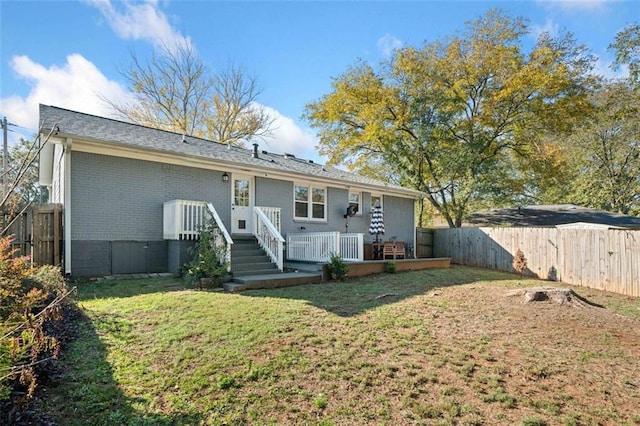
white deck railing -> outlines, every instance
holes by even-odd
[[[280,209],[276,208],[256,207],[254,209],[254,235],[260,245],[271,259],[277,266],[281,272],[283,269],[283,245],[285,240],[281,235],[279,230],[280,224]],[[276,220],[277,224],[273,223],[273,220]]]
[[[209,213],[216,224],[215,233],[222,237],[216,239],[220,245],[225,247],[227,261],[230,266],[231,259],[231,251],[230,247],[233,243],[232,239],[216,210],[212,204],[198,201],[178,200],[175,200],[164,203],[163,209],[163,231],[164,239],[175,240],[197,240],[203,228],[206,224],[207,217],[204,214]]]
[[[208,212],[215,222],[226,244],[233,244],[231,237],[212,203],[182,200],[172,200],[174,201],[165,202],[163,208],[163,233],[164,239],[177,240],[198,240],[201,231],[206,223],[205,213]]]
[[[364,260],[364,234],[360,233],[351,233],[347,234],[340,234],[340,254],[344,261],[358,261],[360,262]]]
[[[196,201],[178,200],[175,200],[164,203],[163,212],[163,219],[164,239],[175,240],[197,240],[204,223],[204,213],[206,209],[206,203]]]
[[[287,259],[299,261],[318,262],[329,262],[332,254],[338,254],[346,261],[362,261],[364,257],[363,254],[363,234],[342,234],[339,232],[313,232],[307,233],[287,234]]]

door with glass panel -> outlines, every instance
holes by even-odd
[[[253,179],[252,177],[233,174],[232,195],[232,223],[231,230],[233,234],[244,233],[253,233],[252,225],[253,211]]]

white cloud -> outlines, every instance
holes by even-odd
[[[273,137],[265,140],[261,145],[266,145],[266,148],[261,146],[261,148],[271,152],[280,154],[287,153],[293,154],[300,158],[311,159],[317,162],[323,163],[325,162],[317,153],[315,148],[318,143],[318,138],[309,132],[299,127],[292,118],[283,115],[276,110],[270,107],[264,106],[268,113],[275,117]]]
[[[628,65],[623,65],[616,69],[612,68],[613,61],[608,61],[601,57],[597,57],[595,65],[592,74],[602,76],[608,79],[625,79],[629,77],[629,70]]]
[[[618,0],[537,0],[538,3],[552,9],[559,9],[566,12],[583,11],[598,11],[606,8],[607,3],[611,3]]]
[[[38,128],[38,105],[42,103],[96,115],[107,116],[113,115],[111,107],[101,100],[100,95],[107,95],[112,102],[130,102],[134,99],[123,86],[116,82],[109,80],[94,64],[78,54],[70,54],[62,67],[55,65],[47,67],[32,60],[26,56],[13,56],[11,63],[11,67],[18,77],[30,81],[31,89],[26,97],[14,96],[0,99],[1,110],[9,117],[10,121],[35,132]]]
[[[12,96],[0,99],[0,109],[7,116],[9,121],[22,127],[22,129],[12,127],[13,131],[9,134],[12,142],[17,141],[20,137],[29,138],[37,132],[39,116],[38,107],[40,103],[104,117],[114,117],[113,109],[102,99],[106,95],[113,103],[128,104],[135,102],[134,95],[119,83],[108,79],[94,64],[78,54],[70,54],[63,66],[52,65],[48,67],[35,62],[27,56],[15,56],[10,63],[17,76],[31,83],[31,89],[26,97]],[[326,162],[314,151],[318,141],[314,135],[298,126],[293,119],[285,116],[273,108],[264,106],[275,119],[273,137],[260,143],[262,149],[277,153],[291,153],[300,158],[310,159],[321,163]]]
[[[547,19],[547,20],[544,26],[536,25],[531,25],[531,35],[536,41],[542,33],[548,33],[552,37],[557,37],[560,32],[558,24],[553,22],[551,19]]]
[[[184,36],[170,25],[166,15],[159,9],[157,0],[148,0],[143,3],[133,3],[129,1],[93,0],[84,0],[90,5],[98,9],[114,32],[121,38],[127,40],[144,40],[149,42],[159,49],[166,48],[171,50],[177,46],[192,46],[190,38]],[[117,10],[120,6],[125,10]]]
[[[399,39],[387,33],[383,36],[377,41],[377,47],[380,52],[386,57],[390,57],[394,50],[401,48],[403,46],[403,42]]]

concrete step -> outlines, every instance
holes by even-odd
[[[235,278],[256,275],[270,275],[279,274],[281,273],[276,267],[269,269],[258,269],[242,271],[236,271],[238,270],[232,272]]]
[[[253,263],[270,262],[270,257],[264,254],[259,255],[236,256],[232,256],[232,265],[242,264],[247,263]]]
[[[317,273],[295,272],[286,272],[288,273],[250,275],[241,277],[234,276],[233,282],[226,283],[222,286],[227,291],[233,292],[253,289],[261,289],[282,287],[306,284],[318,283],[322,282],[322,275]]]
[[[234,242],[234,246],[236,244],[257,243],[257,239],[252,235],[244,235],[232,234],[231,237]]]
[[[240,249],[234,250],[232,249],[231,253],[232,259],[232,261],[234,257],[237,257],[258,256],[264,254],[264,252],[261,248],[257,247],[257,248]]]
[[[263,261],[265,262],[242,263],[237,264],[232,262],[232,265],[234,272],[239,271],[246,271],[262,269],[264,270],[269,269],[277,269],[277,266],[273,263],[269,261]]]

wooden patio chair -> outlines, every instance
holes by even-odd
[[[383,247],[383,259],[387,259],[389,257],[393,258],[394,260],[400,257],[404,258],[406,257],[405,252],[405,246],[404,242],[397,242],[393,243],[385,243]]]

